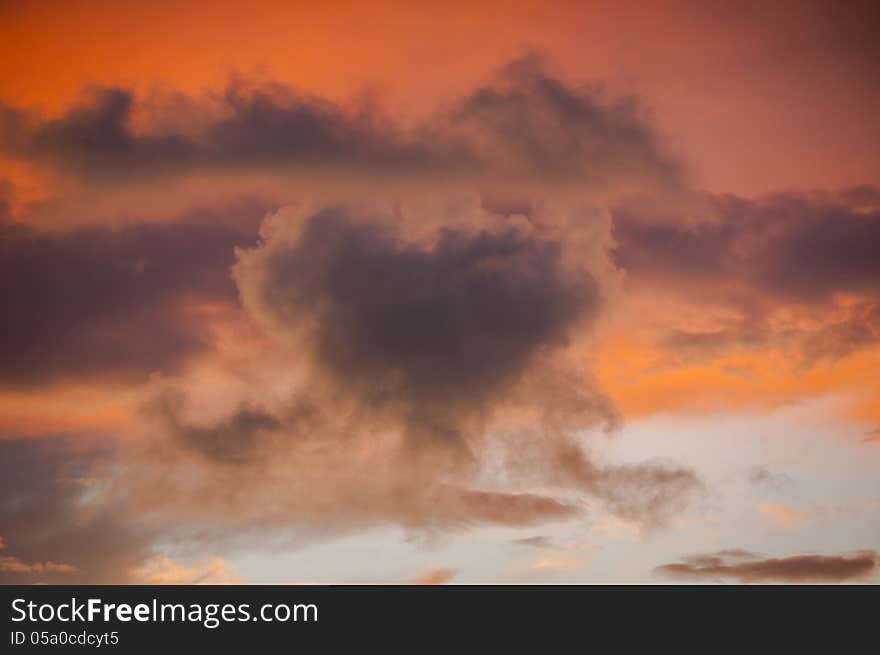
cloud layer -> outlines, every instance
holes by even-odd
[[[585,262],[565,257],[563,243],[500,215],[482,216],[481,226],[408,231],[405,217],[377,206],[285,209],[266,220],[258,247],[239,250],[235,274],[245,311],[272,336],[285,375],[282,389],[260,394],[262,403],[240,397],[237,408],[200,419],[185,388],[163,387],[145,409],[159,435],[156,449],[140,455],[128,482],[130,495],[154,510],[167,494],[178,511],[197,505],[203,517],[280,528],[291,521],[334,531],[359,523],[391,522],[415,528],[454,528],[483,523],[521,525],[576,516],[585,508],[571,493],[592,496],[615,513],[655,527],[693,500],[701,485],[693,472],[666,462],[619,466],[593,463],[581,446],[589,430],[616,424],[615,408],[571,357],[572,338],[582,339],[601,307],[599,285]],[[163,494],[137,493],[161,469]],[[266,502],[283,478],[289,493]]]
[[[0,523],[3,527],[4,550],[0,562],[0,580],[8,584],[38,581],[61,584],[126,582],[130,572],[147,553],[150,536],[145,528],[134,526],[122,506],[114,501],[88,502],[99,495],[103,486],[107,483],[107,466],[112,460],[112,450],[103,444],[55,436],[42,439],[37,438],[0,440]]]
[[[825,582],[849,582],[864,579],[876,571],[880,561],[876,552],[867,551],[850,555],[800,555],[781,558],[762,558],[746,551],[732,550],[709,555],[697,555],[686,558],[683,562],[664,565],[655,570],[658,574],[685,579],[732,580],[747,583],[772,582],[796,583]]]
[[[699,196],[688,189],[684,168],[664,148],[637,103],[559,81],[535,56],[508,63],[493,79],[416,125],[404,124],[369,107],[341,106],[285,87],[237,82],[214,96],[145,99],[126,89],[99,89],[89,101],[51,118],[4,105],[0,108],[0,151],[52,181],[42,202],[20,202],[18,187],[0,185],[0,292],[10,317],[0,335],[0,386],[42,401],[79,384],[103,394],[118,387],[130,394],[128,423],[115,435],[42,435],[27,442],[3,432],[2,577],[14,581],[229,580],[234,575],[222,558],[191,566],[193,551],[267,538],[302,542],[383,525],[422,531],[458,531],[484,525],[521,527],[609,514],[638,530],[663,527],[707,492],[698,473],[674,462],[646,457],[623,463],[603,458],[600,437],[615,431],[624,417],[594,374],[595,334],[632,297],[655,304],[620,332],[647,330],[659,350],[682,366],[742,350],[777,350],[801,368],[851,357],[880,341],[879,194],[873,187],[763,197]],[[764,559],[741,551],[691,557],[657,569],[667,575],[754,581],[851,580],[876,568],[876,553]],[[754,487],[778,490],[788,478],[760,467],[749,476]],[[78,214],[93,204],[96,216],[112,207],[114,227]],[[582,561],[549,557],[538,568],[570,568]],[[765,515],[796,522],[780,505],[762,504]],[[452,573],[440,568],[427,577],[444,582]],[[518,542],[547,548],[549,536]],[[192,207],[201,192],[213,202]],[[639,376],[624,381],[638,394]]]
[[[344,179],[358,188],[378,183],[398,188],[416,183],[421,191],[451,183],[507,188],[512,183],[531,188],[574,184],[595,193],[630,193],[644,189],[685,191],[685,176],[680,162],[665,150],[634,99],[610,99],[596,87],[575,87],[552,76],[539,55],[530,55],[503,66],[490,82],[415,125],[406,124],[367,105],[351,106],[335,103],[280,85],[233,81],[224,92],[199,99],[176,94],[168,98],[139,99],[128,88],[95,89],[87,102],[49,119],[34,111],[0,104],[0,154],[100,189],[161,183],[164,187],[194,177],[239,174],[282,175],[286,185],[315,186],[317,180],[330,179],[339,193]],[[179,116],[200,118],[181,121]]]
[[[650,216],[618,211],[614,219],[615,263],[626,270],[635,287],[676,298],[680,303],[702,306],[704,316],[710,317],[703,329],[687,329],[672,317],[658,345],[687,358],[709,359],[737,349],[784,349],[796,365],[808,366],[821,361],[835,361],[880,342],[880,270],[875,245],[880,239],[880,206],[875,188],[861,187],[837,192],[785,193],[752,200],[731,196],[712,198],[717,219],[696,226],[651,223]]]
[[[198,314],[199,307],[235,303],[236,291],[229,272],[234,261],[233,247],[255,241],[257,223],[267,209],[262,203],[242,202],[223,210],[195,210],[170,223],[143,223],[118,229],[90,228],[48,233],[0,218],[0,299],[12,320],[4,321],[0,333],[0,383],[34,385],[66,378],[101,378],[144,379],[154,371],[174,373],[186,358],[207,348],[209,336]]]

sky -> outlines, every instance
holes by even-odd
[[[0,292],[5,310],[0,351],[0,581],[12,583],[880,583],[880,105],[880,13],[871,2],[476,2],[472,3],[98,2],[34,3],[0,0]]]

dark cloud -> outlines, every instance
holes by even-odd
[[[234,83],[222,96],[221,111],[195,134],[145,134],[135,132],[131,126],[135,100],[132,90],[117,88],[94,90],[89,103],[73,108],[60,118],[44,121],[12,107],[0,108],[0,135],[7,154],[66,167],[89,179],[112,181],[225,169],[262,169],[276,167],[336,166],[385,171],[442,170],[454,162],[458,167],[467,164],[468,153],[457,153],[455,144],[439,144],[436,150],[431,143],[401,136],[374,116],[347,112],[342,107],[277,86],[248,89]],[[177,103],[193,104],[193,114],[196,101],[177,97]]]
[[[108,467],[115,457],[111,449],[81,438],[46,437],[22,439],[0,440],[0,533],[5,548],[0,553],[0,582],[5,584],[42,582],[62,584],[75,583],[117,583],[126,581],[128,572],[146,554],[150,536],[136,527],[118,504],[101,502],[101,489],[107,481]]]
[[[9,107],[0,107],[0,136],[8,154],[49,161],[56,166],[69,167],[80,174],[104,177],[149,173],[153,169],[173,164],[180,165],[192,160],[195,155],[189,142],[180,136],[133,135],[130,126],[133,98],[131,92],[116,87],[94,91],[90,104],[75,107],[62,117],[44,122],[35,121],[32,116]]]
[[[576,517],[584,511],[583,500],[549,496],[544,489],[594,495],[613,512],[653,526],[686,504],[700,484],[692,472],[663,464],[598,466],[581,451],[574,433],[619,421],[612,403],[575,361],[571,339],[582,338],[600,311],[605,219],[571,209],[565,199],[531,198],[530,184],[547,191],[561,184],[597,192],[682,186],[680,166],[664,153],[635,103],[611,101],[595,88],[573,88],[552,77],[534,57],[509,64],[487,85],[422,124],[406,129],[368,109],[341,107],[282,87],[235,85],[207,104],[178,98],[202,123],[182,129],[144,119],[144,108],[128,89],[99,89],[87,103],[51,119],[0,106],[0,151],[97,189],[105,210],[134,197],[127,184],[177,184],[194,177],[223,194],[253,173],[279,173],[294,186],[301,176],[346,175],[373,183],[380,176],[431,185],[427,206],[449,191],[444,183],[458,176],[496,194],[465,219],[421,207],[412,215],[400,206],[367,214],[342,206],[324,208],[287,222],[282,212],[255,228],[269,206],[263,201],[180,217],[172,222],[43,232],[9,220],[11,202],[0,192],[0,289],[10,317],[2,332],[0,383],[36,385],[73,378],[142,380],[155,370],[180,377],[156,382],[157,393],[142,412],[144,437],[119,448],[106,468],[111,479],[94,505],[91,493],[53,478],[54,467],[79,460],[72,451],[35,457],[22,469],[45,472],[51,482],[16,479],[20,494],[42,498],[56,521],[47,528],[30,504],[29,520],[15,509],[6,538],[12,561],[43,570],[95,581],[126,577],[154,542],[133,527],[153,519],[164,521],[166,539],[195,535],[194,542],[260,530],[283,532],[294,526],[325,533],[390,522],[416,529],[457,529],[483,523],[517,526]],[[244,393],[195,403],[199,391],[182,364],[209,346],[210,333],[196,308],[215,303],[235,311],[237,294],[246,312],[272,336],[277,362],[252,376],[226,371]],[[515,465],[492,477],[492,448],[512,449],[521,419],[539,444],[540,480],[527,479]],[[107,546],[86,553],[87,539],[105,539]],[[76,188],[77,203],[94,189]],[[85,458],[83,470],[105,462]],[[59,195],[52,208],[73,201]]]
[[[8,318],[0,329],[0,382],[8,384],[34,384],[67,377],[144,377],[152,371],[174,372],[186,357],[206,347],[208,334],[190,309],[193,302],[234,302],[237,293],[229,270],[234,261],[234,247],[255,242],[257,222],[267,210],[261,203],[246,201],[221,212],[198,210],[170,223],[138,224],[117,229],[93,228],[62,232],[44,232],[7,221],[0,222],[0,295]]]
[[[861,185],[840,190],[836,195],[839,200],[845,205],[856,209],[867,210],[876,210],[880,209],[880,189],[869,185]]]
[[[490,143],[489,151],[501,154],[495,165],[506,174],[533,176],[548,179],[569,179],[603,186],[616,183],[624,179],[655,182],[661,185],[682,183],[680,166],[661,146],[633,99],[610,104],[598,88],[573,88],[548,74],[539,56],[532,55],[506,65],[492,84],[478,89],[462,103],[453,116],[452,125],[472,130],[473,139]]]
[[[814,582],[845,582],[863,579],[877,570],[880,559],[875,551],[865,551],[849,555],[834,556],[814,555],[801,555],[782,558],[765,559],[746,551],[734,550],[708,555],[698,555],[685,558],[682,562],[664,565],[654,570],[657,574],[688,579],[706,579],[711,580],[730,579],[745,583],[764,582],[807,583]]]
[[[876,244],[880,242],[880,211],[870,203],[877,190],[867,187],[835,193],[780,194],[752,201],[731,196],[714,198],[718,221],[691,226],[662,225],[631,213],[618,212],[614,218],[615,261],[638,284],[651,288],[678,289],[681,294],[706,306],[727,309],[727,317],[710,331],[670,330],[660,341],[665,348],[687,355],[712,356],[736,348],[797,347],[799,361],[807,365],[822,360],[834,361],[880,341],[880,259],[876,255]],[[802,317],[801,321],[791,320],[791,313]],[[790,312],[780,320],[779,312]]]
[[[479,418],[524,375],[543,349],[561,348],[577,322],[594,316],[598,305],[598,286],[586,272],[574,277],[562,265],[560,244],[507,230],[470,233],[444,229],[430,248],[404,243],[383,223],[353,220],[346,209],[326,209],[309,218],[295,243],[243,253],[238,275],[246,304],[270,324],[285,330],[306,329],[305,339],[321,371],[372,406],[393,408],[405,421],[413,438],[460,442],[460,428],[470,418]]]
[[[532,55],[508,64],[487,84],[464,98],[449,111],[437,112],[424,123],[406,129],[368,107],[345,107],[274,84],[251,85],[236,81],[209,103],[175,96],[173,111],[205,117],[197,129],[175,130],[158,119],[153,130],[134,129],[132,118],[138,103],[131,90],[116,88],[96,90],[88,103],[73,108],[59,118],[44,119],[20,109],[0,104],[0,150],[9,156],[39,163],[93,182],[140,182],[195,173],[267,170],[315,175],[356,173],[361,179],[391,174],[407,180],[465,176],[496,180],[575,182],[601,188],[624,185],[631,191],[635,182],[654,187],[682,186],[681,166],[659,146],[657,139],[633,100],[612,101],[595,88],[569,86],[549,74],[538,56]]]
[[[143,408],[140,435],[116,452],[112,467],[116,474],[104,495],[138,520],[162,520],[169,539],[185,534],[202,544],[233,534],[284,533],[292,528],[319,533],[346,531],[361,526],[392,523],[415,529],[460,529],[483,523],[518,526],[576,517],[584,511],[584,502],[545,494],[543,488],[574,490],[599,497],[613,511],[653,525],[687,502],[696,483],[692,473],[656,465],[593,467],[582,454],[578,478],[549,455],[575,431],[617,420],[613,406],[588,377],[568,364],[571,334],[590,324],[600,308],[599,285],[582,259],[566,257],[562,242],[496,215],[475,229],[441,227],[416,239],[399,225],[394,215],[338,207],[311,212],[278,213],[265,221],[257,247],[239,249],[235,278],[246,311],[275,338],[269,365],[282,377],[243,376],[234,394],[207,398],[187,374],[154,382],[156,394]],[[166,262],[184,260],[188,278],[160,277],[152,296],[135,287],[129,291],[143,301],[174,291],[203,298],[228,299],[224,261],[208,235],[182,222],[166,226],[139,226],[110,261],[125,262],[171,240],[179,249]],[[522,476],[509,485],[502,479],[483,477],[495,447],[512,448],[503,422],[521,410],[540,436],[534,441],[552,446],[538,456],[545,464],[538,494]],[[72,234],[100,255],[104,231]]]
[[[14,190],[14,185],[9,181],[4,178],[0,178],[0,225],[10,220],[12,216],[12,198]]]
[[[584,492],[600,498],[612,512],[647,525],[657,525],[691,501],[701,485],[692,471],[661,463],[600,467],[585,457],[573,432],[617,421],[613,406],[588,377],[566,364],[571,335],[591,323],[599,309],[599,286],[583,261],[567,261],[560,241],[516,228],[502,218],[473,229],[443,227],[421,241],[408,238],[391,216],[347,206],[273,216],[264,227],[265,241],[253,250],[241,250],[236,275],[246,309],[307,367],[309,384],[293,396],[313,409],[307,427],[283,419],[288,446],[322,433],[328,444],[348,443],[346,435],[359,433],[376,443],[362,447],[375,452],[384,439],[369,433],[401,435],[401,449],[389,451],[377,477],[394,490],[394,498],[373,502],[385,512],[404,515],[406,524],[451,520],[518,524],[579,511],[576,507],[540,496],[471,488],[486,459],[486,450],[497,450],[507,474],[521,483]],[[520,411],[530,428],[509,433],[502,422]],[[413,519],[413,507],[423,510],[423,501],[432,503],[431,515]]]
[[[240,398],[191,400],[200,390],[185,377],[162,382],[144,412],[147,439],[126,449],[120,490],[133,516],[160,516],[190,525],[202,538],[259,531],[284,532],[292,527],[326,533],[391,522],[411,529],[452,530],[482,524],[521,526],[577,517],[584,511],[583,494],[595,496],[611,511],[653,527],[690,502],[700,483],[691,471],[660,463],[617,466],[594,465],[578,447],[574,432],[617,421],[613,405],[573,363],[570,337],[590,324],[601,307],[599,285],[582,258],[567,258],[562,242],[496,215],[479,227],[442,227],[412,235],[394,213],[350,207],[286,210],[266,218],[257,247],[239,250],[235,275],[244,308],[274,339],[273,364],[292,373],[266,387],[249,378]],[[566,492],[565,499],[545,493],[546,489]],[[498,463],[505,469],[498,475],[486,475]],[[531,436],[518,439],[524,423]]]
[[[880,292],[880,270],[875,245],[880,239],[880,212],[875,209],[863,210],[823,196],[816,197],[809,194],[781,194],[757,200],[751,200],[730,196],[714,198],[718,220],[694,226],[657,225],[631,214],[619,213],[615,216],[614,233],[618,244],[613,256],[620,267],[639,275],[661,276],[665,281],[679,279],[689,286],[696,281],[716,285],[740,285],[786,301],[819,302],[827,300],[835,293]]]

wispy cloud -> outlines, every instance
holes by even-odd
[[[812,582],[839,582],[863,579],[877,570],[880,559],[875,551],[864,551],[850,555],[800,555],[778,558],[762,558],[746,551],[737,550],[705,555],[696,555],[688,557],[681,562],[661,566],[654,570],[659,574],[678,578],[717,580],[729,579],[742,582],[787,582],[791,583]]]

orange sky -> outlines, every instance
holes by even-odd
[[[880,458],[880,268],[872,248],[880,236],[880,26],[876,1],[508,0],[440,1],[0,0],[0,291],[8,317],[0,337],[0,495],[17,501],[0,505],[0,581],[142,582],[339,580],[360,581],[645,582],[657,571],[693,567],[692,552],[838,555],[876,548]],[[880,553],[870,550],[871,575],[880,575]]]
[[[73,0],[62,4],[0,2],[0,100],[57,114],[78,100],[89,85],[122,85],[146,94],[155,89],[200,93],[219,89],[234,73],[283,82],[339,100],[375,91],[392,113],[420,114],[480,83],[501,62],[532,47],[550,55],[551,65],[571,79],[602,81],[615,92],[634,92],[652,110],[664,137],[685,157],[697,182],[719,192],[751,193],[790,187],[831,187],[880,182],[880,129],[875,119],[880,93],[871,68],[876,61],[856,12],[827,15],[809,3],[779,3],[769,10],[744,2],[736,12],[675,2],[472,2],[465,8],[448,3],[361,2],[142,2]],[[763,378],[762,384],[724,373],[731,361],[650,373],[658,355],[636,335],[616,336],[603,342],[599,376],[626,412],[638,415],[682,407],[710,410],[722,406],[783,403],[793,395],[831,392],[863,385],[876,356],[870,352],[843,366],[801,377],[779,373]],[[17,426],[39,425],[39,400],[26,395],[2,399],[4,423]],[[60,390],[48,425],[84,426],[90,420],[68,398],[83,398],[83,390]],[[850,415],[865,420],[878,418],[873,396],[853,398]],[[105,408],[92,415],[97,426],[124,421],[125,413],[104,397]],[[771,372],[760,353],[746,364]],[[10,177],[27,179],[28,171],[13,167]],[[626,384],[627,378],[641,373],[639,385]]]

